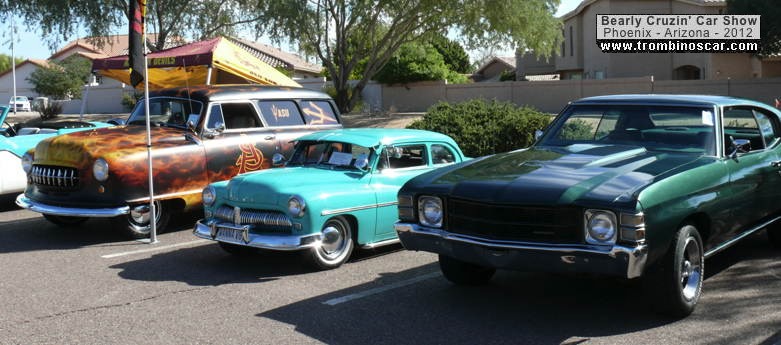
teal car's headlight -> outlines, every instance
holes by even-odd
[[[616,216],[613,212],[601,210],[594,210],[590,209],[585,211],[585,222],[586,226],[585,233],[586,242],[592,244],[597,244],[601,245],[608,244],[613,244],[616,242],[617,228]]]
[[[298,218],[303,217],[305,213],[306,205],[304,201],[300,196],[294,195],[288,201],[288,211],[291,216]]]
[[[93,175],[95,179],[102,182],[107,180],[109,176],[109,166],[107,162],[102,158],[98,158],[93,165]]]
[[[30,173],[33,163],[33,158],[31,154],[30,153],[26,153],[22,156],[21,163],[22,167],[25,173],[28,174]]]
[[[212,206],[214,203],[216,199],[216,191],[214,187],[210,185],[203,189],[202,194],[202,201],[205,206]]]
[[[439,197],[429,196],[423,196],[419,198],[418,204],[418,208],[420,223],[425,226],[434,227],[438,228],[442,226],[443,214],[442,202]]]

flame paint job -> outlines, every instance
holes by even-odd
[[[201,202],[201,190],[210,182],[226,180],[238,174],[271,167],[270,156],[277,152],[287,155],[293,150],[291,142],[295,137],[320,129],[342,127],[338,124],[330,126],[306,126],[251,128],[226,131],[213,137],[197,134],[185,129],[169,127],[151,127],[155,198],[162,200],[178,199],[185,208],[199,206]],[[129,125],[63,135],[40,142],[35,150],[34,164],[77,168],[81,185],[76,191],[65,191],[41,185],[29,184],[25,194],[34,201],[58,206],[87,208],[114,207],[148,201],[148,170],[145,126]],[[332,103],[326,95],[305,90],[274,87],[247,86],[212,86],[165,90],[154,93],[151,97],[169,96],[186,97],[190,96],[206,105],[196,127],[201,129],[211,100],[258,99],[298,99],[302,97]],[[104,158],[110,166],[108,180],[101,183],[93,178],[92,166],[97,158]]]

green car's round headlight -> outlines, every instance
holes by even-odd
[[[443,213],[442,202],[440,198],[431,196],[424,196],[419,199],[418,205],[418,209],[420,217],[420,223],[425,226],[436,227],[442,227]]]
[[[205,206],[212,206],[214,203],[216,199],[216,191],[214,187],[210,185],[203,189],[202,194],[202,201]]]
[[[93,175],[95,179],[102,182],[107,180],[109,176],[109,166],[107,162],[102,158],[98,158],[93,165]]]
[[[291,216],[299,218],[305,214],[306,205],[303,199],[299,196],[293,195],[288,201],[288,210]]]
[[[616,234],[616,225],[615,216],[611,213],[603,211],[590,211],[587,215],[587,229],[589,242],[603,244],[614,242]]]
[[[31,154],[30,153],[26,153],[22,156],[21,163],[22,167],[25,173],[28,174],[30,173],[33,163],[33,158]]]

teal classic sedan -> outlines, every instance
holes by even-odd
[[[356,245],[369,248],[398,242],[393,226],[397,219],[396,198],[399,187],[413,177],[436,168],[462,162],[465,158],[456,143],[448,136],[433,132],[403,129],[341,129],[313,133],[297,139],[295,150],[283,167],[238,175],[230,180],[210,184],[203,192],[205,219],[198,221],[193,231],[197,237],[218,241],[221,247],[230,253],[241,254],[252,248],[287,251],[306,250],[311,263],[318,269],[329,269],[338,267],[346,261]],[[280,164],[286,158],[276,155],[273,163]]]
[[[641,280],[656,307],[674,316],[690,315],[700,298],[706,259],[753,233],[766,228],[771,243],[781,247],[781,112],[764,104],[742,99],[713,96],[641,95],[617,95],[581,99],[567,106],[532,147],[474,160],[424,174],[409,181],[399,191],[399,219],[395,228],[405,248],[439,253],[440,268],[446,278],[457,284],[485,284],[498,268],[506,269],[596,273]]]

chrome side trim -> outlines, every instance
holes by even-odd
[[[399,201],[391,201],[393,202],[388,202],[375,204],[358,206],[346,208],[329,210],[325,210],[321,211],[321,216],[325,216],[343,213],[369,209],[397,205]]]
[[[383,246],[399,243],[401,241],[397,238],[393,238],[395,239],[390,239],[371,243],[367,243],[361,246],[362,249],[372,249]]]
[[[48,205],[31,200],[21,193],[16,199],[16,204],[21,207],[38,213],[62,216],[89,217],[103,218],[120,216],[128,214],[130,210],[129,206],[123,206],[115,208],[78,208],[64,207]]]
[[[562,245],[535,243],[502,241],[495,241],[474,237],[455,234],[439,229],[435,229],[421,226],[417,224],[403,223],[397,223],[393,226],[399,234],[406,233],[410,233],[414,235],[423,235],[437,237],[445,240],[492,248],[515,250],[539,251],[571,254],[575,254],[579,253],[583,254],[604,255],[614,259],[618,258],[618,254],[625,255],[628,259],[627,265],[626,278],[633,278],[641,276],[646,262],[648,249],[644,243],[635,247],[627,247],[616,245],[601,246],[587,245]]]
[[[755,227],[745,231],[734,238],[715,247],[706,252],[704,255],[705,258],[708,258],[728,248],[734,244],[738,241],[754,233],[779,220],[781,220],[781,216],[779,216],[763,223]]]

